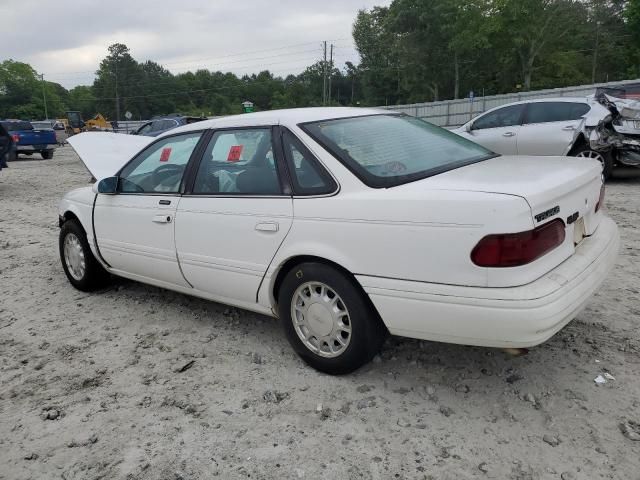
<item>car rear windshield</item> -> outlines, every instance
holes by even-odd
[[[494,153],[449,131],[413,117],[389,114],[362,116],[305,123],[300,127],[335,156],[367,185],[376,188],[392,187],[497,156]]]
[[[10,132],[13,131],[18,131],[33,130],[33,126],[29,122],[25,121],[3,121],[2,124],[5,129]]]

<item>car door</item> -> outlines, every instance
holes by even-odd
[[[255,304],[258,288],[270,263],[292,225],[293,206],[290,188],[285,180],[281,155],[274,155],[274,136],[272,127],[256,127],[219,130],[213,133],[203,154],[193,179],[180,203],[176,217],[176,246],[181,267],[185,277],[193,287],[217,299],[235,304]]]
[[[494,152],[505,155],[513,155],[517,154],[517,140],[524,110],[524,104],[517,104],[499,108],[489,112],[479,117],[471,124],[468,138],[477,143]]]
[[[558,156],[567,154],[580,130],[583,117],[589,112],[590,107],[587,103],[575,102],[549,102],[532,102],[527,105],[524,120],[519,133],[517,142],[519,154],[524,155]]]
[[[94,221],[96,240],[101,255],[115,273],[141,280],[152,280],[157,283],[188,287],[178,265],[175,248],[174,224],[176,209],[180,199],[180,190],[187,164],[203,132],[191,132],[164,138],[153,143],[130,161],[119,174],[117,195],[98,194],[94,211]]]

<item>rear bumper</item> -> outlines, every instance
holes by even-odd
[[[561,329],[580,312],[600,286],[615,263],[619,248],[619,236],[617,226],[610,218],[603,216],[596,232],[581,243],[574,254],[553,270],[534,282],[523,286],[503,288],[464,287],[363,276],[356,277],[375,305],[390,333],[401,336],[469,345],[497,347],[524,347],[536,345],[545,341]]]
[[[17,145],[16,149],[18,153],[19,152],[37,152],[47,150],[52,150],[56,148],[58,144],[42,144],[40,145]]]

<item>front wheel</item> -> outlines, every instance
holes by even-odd
[[[285,276],[278,295],[279,316],[288,339],[293,348],[307,364],[320,371],[334,375],[350,373],[370,361],[379,350],[387,334],[387,330],[364,292],[355,285],[353,279],[340,271],[322,263],[305,263],[295,267]]]
[[[41,152],[41,155],[43,159],[49,159],[53,158],[53,150],[46,150]]]
[[[72,285],[76,288],[82,291],[92,291],[104,286],[109,281],[109,275],[94,257],[90,249],[84,230],[78,221],[74,219],[65,222],[61,228],[59,238],[59,251],[62,264],[65,274]]]
[[[601,163],[603,170],[603,174],[605,181],[609,178],[613,169],[613,158],[611,152],[601,152],[593,150],[588,147],[584,147],[576,152],[574,155],[576,157],[587,158],[591,158],[597,160]]]

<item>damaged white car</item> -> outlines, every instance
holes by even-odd
[[[500,154],[511,155],[559,156],[570,156],[594,158],[601,162],[605,178],[609,177],[615,165],[640,166],[640,102],[615,98],[599,93],[591,98],[569,97],[536,99],[512,103],[491,109],[458,128],[454,132]]]
[[[112,274],[280,318],[293,349],[314,368],[333,374],[347,373],[369,361],[379,349],[387,333],[428,340],[497,347],[527,347],[546,341],[577,315],[598,288],[616,261],[619,239],[616,224],[602,212],[604,190],[599,162],[590,159],[501,156],[443,129],[409,116],[376,110],[340,108],[312,108],[255,113],[205,121],[181,127],[157,138],[86,132],[68,140],[98,182],[69,192],[59,205],[61,264],[71,284],[84,291],[102,287]]]

